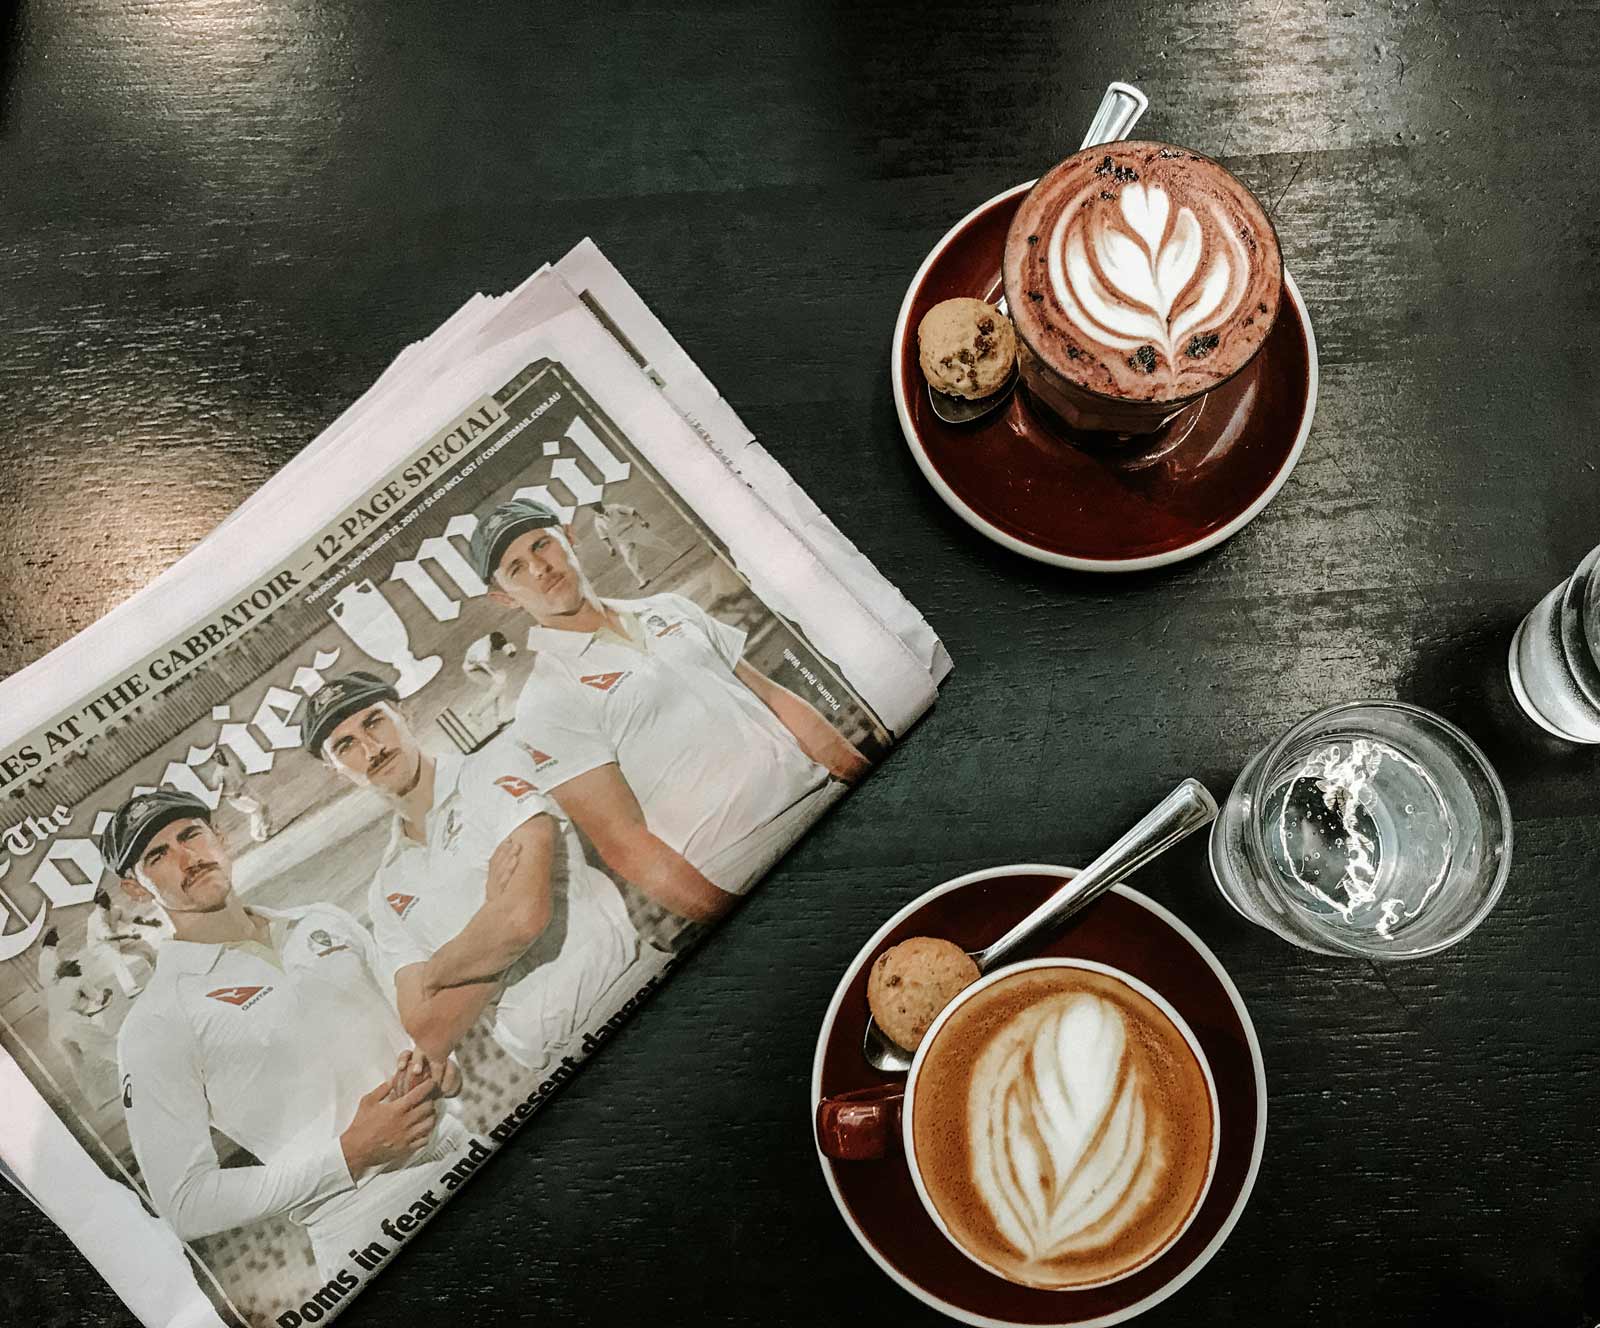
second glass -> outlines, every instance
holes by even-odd
[[[1487,916],[1503,889],[1511,860],[1512,820],[1503,786],[1484,755],[1464,733],[1435,714],[1403,703],[1373,701],[1339,705],[1310,716],[1254,757],[1243,770],[1211,831],[1211,867],[1221,893],[1245,917],[1309,951],[1392,960],[1435,953],[1461,940]]]
[[[1556,736],[1573,743],[1600,744],[1600,546],[1586,556],[1572,575],[1554,588],[1530,612],[1514,635],[1509,656],[1509,679],[1514,696],[1531,719]]]

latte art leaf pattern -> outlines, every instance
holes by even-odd
[[[1138,1065],[1130,1055],[1124,1018],[1115,1005],[1094,994],[1079,993],[1030,1009],[988,1047],[974,1074],[970,1110],[973,1178],[1000,1232],[1026,1258],[1036,1263],[1105,1244],[1119,1235],[1150,1195],[1163,1165],[1160,1144],[1147,1137],[1145,1091]]]
[[[1209,225],[1187,204],[1174,209],[1168,193],[1159,186],[1135,183],[1124,186],[1115,207],[1073,204],[1063,210],[1051,236],[1047,260],[1051,285],[1062,310],[1086,340],[1114,350],[1131,351],[1149,345],[1171,370],[1177,370],[1186,340],[1221,324],[1236,312],[1248,286],[1251,257],[1215,204],[1198,204],[1209,213]]]

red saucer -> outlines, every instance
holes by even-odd
[[[1262,350],[1247,368],[1150,441],[1124,445],[1076,445],[1042,418],[1019,389],[999,412],[971,425],[948,425],[934,414],[917,358],[916,329],[928,307],[953,296],[999,299],[1001,258],[1006,231],[1031,182],[992,198],[955,225],[932,251],[913,280],[900,310],[891,351],[891,372],[900,425],[917,463],[942,499],[974,528],[1007,548],[1042,561],[1089,571],[1130,571],[1162,565],[1196,555],[1234,534],[1263,510],[1293,470],[1309,432],[1319,387],[1315,337],[1297,287],[1285,270],[1286,302]]]
[[[913,1295],[953,1318],[976,1325],[1067,1325],[1078,1328],[1122,1323],[1170,1296],[1194,1276],[1220,1247],[1244,1208],[1260,1165],[1265,1136],[1266,1090],[1264,1066],[1252,1023],[1236,988],[1204,943],[1168,910],[1126,886],[1115,886],[1041,954],[1099,960],[1144,981],[1169,1000],[1196,1035],[1212,1070],[1218,1094],[1221,1143],[1212,1184],[1193,1222],[1175,1244],[1151,1264],[1118,1282],[1082,1290],[1050,1291],[1020,1286],[990,1273],[952,1248],[927,1216],[901,1155],[865,1162],[835,1162],[817,1153],[825,1180],[850,1230],[877,1264]],[[938,886],[896,914],[858,954],[840,983],[820,1029],[807,1112],[811,1117],[822,1097],[893,1081],[867,1064],[861,1050],[867,1015],[865,990],[870,964],[882,950],[912,935],[938,934],[970,950],[989,943],[1044,899],[1072,869],[1023,865],[988,869]]]

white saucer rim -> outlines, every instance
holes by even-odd
[[[923,1303],[956,1320],[981,1328],[1045,1328],[1049,1326],[983,1316],[942,1300],[906,1276],[883,1256],[852,1216],[837,1185],[831,1166],[815,1141],[816,1103],[820,1100],[823,1065],[829,1036],[852,978],[875,949],[900,922],[934,898],[979,881],[1021,874],[1044,874],[1070,878],[1079,869],[1051,864],[1011,864],[977,870],[941,883],[905,905],[880,927],[846,966],[819,1028],[806,1111],[819,1167],[837,1210],[862,1249],[892,1280]],[[1264,1154],[1268,1105],[1264,1062],[1258,1036],[1240,992],[1217,957],[1192,929],[1163,905],[1122,883],[1111,888],[1169,924],[1215,972],[1239,1017],[1251,1055],[1257,1098],[1257,1125],[1248,1169],[1235,1204],[1210,1242],[1179,1273],[1148,1296],[1119,1311],[1092,1319],[1064,1319],[1054,1328],[1110,1328],[1133,1318],[1174,1295],[1208,1264],[1234,1229],[1252,1194]]]
[[[912,423],[902,355],[914,298],[931,266],[968,224],[991,207],[1032,188],[1035,181],[1028,181],[1003,191],[980,204],[953,225],[925,257],[909,284],[898,313],[891,348],[891,380],[896,411],[903,436],[921,472],[945,504],[981,534],[1004,547],[1036,561],[1077,570],[1104,573],[1134,572],[1164,566],[1195,557],[1233,536],[1255,519],[1278,494],[1301,457],[1314,419],[1319,392],[1320,370],[1316,340],[1307,308],[1290,272],[1284,267],[1284,284],[1305,336],[1308,355],[1308,382],[1305,406],[1294,443],[1273,479],[1251,504],[1223,526],[1191,542],[1161,553],[1121,559],[1084,558],[1055,552],[1011,535],[979,514],[941,477]]]

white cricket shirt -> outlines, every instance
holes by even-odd
[[[110,973],[94,973],[86,963],[82,976],[57,978],[45,992],[49,1035],[59,1045],[70,1043],[77,1047],[87,1061],[104,1061],[108,1074],[115,1064],[118,1025],[129,1009],[126,996],[111,985],[115,979]],[[114,1095],[97,1082],[94,1089],[97,1102],[108,1101]]]
[[[119,910],[113,917],[97,906],[91,910],[86,926],[86,946],[102,945],[114,949],[152,947],[164,937],[163,929],[158,926],[148,926],[133,915]]]
[[[490,666],[492,654],[489,635],[484,635],[470,643],[463,656],[463,668],[467,670],[487,670]]]
[[[513,732],[534,760],[539,786],[548,792],[603,764],[615,762],[642,807],[650,831],[700,869],[825,782],[828,771],[808,757],[790,732],[735,675],[747,639],[742,631],[714,619],[682,595],[664,593],[640,599],[601,601],[622,615],[631,639],[625,643],[609,630],[588,634],[534,626],[527,639],[537,658],[519,698]]]
[[[132,916],[120,911],[114,917],[96,906],[91,911],[86,927],[84,958],[94,957],[94,961],[112,974],[119,987],[128,995],[136,994],[153,970],[154,948],[163,938],[163,930],[136,922]]]
[[[156,1207],[184,1240],[197,1238],[284,1213],[307,1226],[359,1203],[361,1189],[385,1173],[372,1172],[355,1184],[338,1142],[364,1095],[394,1074],[398,1054],[412,1045],[387,997],[371,936],[350,914],[329,904],[280,911],[251,907],[270,922],[278,964],[257,944],[212,944],[167,940],[158,948],[156,970],[122,1027],[118,1045],[124,1109],[136,1157]],[[211,1126],[252,1153],[263,1165],[223,1169],[212,1146]],[[453,1119],[441,1109],[433,1138],[438,1139]]]
[[[424,821],[425,844],[407,838],[399,816],[368,897],[375,935],[390,982],[400,969],[422,962],[461,932],[485,901],[489,863],[497,847],[521,825],[537,815],[550,815],[559,826],[552,869],[551,919],[544,932],[508,973],[494,1012],[493,1035],[504,1049],[524,1066],[539,1068],[549,1051],[574,1033],[601,994],[632,963],[637,954],[638,936],[616,884],[586,861],[578,837],[560,808],[537,790],[532,762],[517,744],[503,737],[468,757],[449,752],[436,757],[434,804]]]

